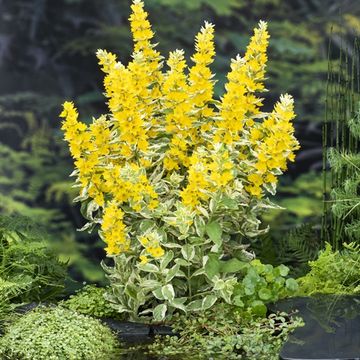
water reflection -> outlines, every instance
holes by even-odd
[[[290,312],[298,308],[300,316],[305,320],[305,326],[301,328],[296,329],[282,349],[279,359],[288,360],[326,359],[349,360],[360,359],[360,296],[349,296],[321,295],[321,296],[309,298],[298,298],[288,299],[280,302],[274,306],[274,310],[278,310]]]

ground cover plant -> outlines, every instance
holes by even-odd
[[[0,340],[0,354],[2,359],[31,360],[43,360],[48,359],[58,360],[60,359],[77,360],[118,359],[117,351],[118,345],[116,338],[109,329],[97,320],[61,307],[46,308],[40,307],[24,315],[6,328],[4,336]]]
[[[111,306],[104,296],[107,290],[105,287],[99,287],[92,285],[87,285],[77,292],[69,297],[70,298],[62,303],[62,307],[63,306],[75,312],[82,314],[100,318],[112,318],[114,319],[119,318],[119,314]]]
[[[255,319],[251,316],[226,305],[217,305],[213,310],[208,310],[196,317],[187,317],[183,315],[175,317],[173,325],[179,336],[158,337],[153,343],[144,350],[153,355],[172,357],[188,360],[192,359],[203,360],[211,358],[222,359],[277,359],[281,347],[288,336],[295,328],[303,325],[303,321],[294,314],[289,315],[284,313],[278,314],[272,314],[267,317]]]
[[[360,268],[360,258],[359,245],[354,243],[344,244],[344,249],[341,251],[332,249],[331,245],[327,242],[325,249],[321,251],[318,258],[314,261],[309,261],[310,270],[306,275],[298,279],[299,283],[299,295],[306,295],[308,296],[321,293],[326,294],[356,294],[360,292],[360,282],[359,278]]]

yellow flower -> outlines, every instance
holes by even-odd
[[[158,247],[150,247],[146,248],[146,249],[149,254],[155,258],[158,258],[163,256],[165,252],[164,251],[161,247],[157,246]]]
[[[253,185],[254,186],[246,186],[245,188],[249,193],[250,194],[256,197],[260,198],[262,193],[261,190],[261,188],[257,186]]]
[[[148,263],[148,257],[145,255],[140,255],[140,257],[139,257],[141,261],[140,263],[143,265]]]
[[[258,187],[263,184],[263,179],[261,175],[260,177],[260,175],[256,173],[251,173],[253,174],[248,175],[248,180],[253,184]]]
[[[276,176],[271,173],[268,173],[266,176],[265,181],[268,183],[276,183],[277,181],[277,180]]]

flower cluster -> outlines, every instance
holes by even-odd
[[[102,228],[103,233],[103,237],[107,245],[106,251],[110,255],[128,251],[130,246],[129,238],[128,238],[125,230],[125,226],[122,221],[124,214],[122,210],[114,203],[110,203],[106,208],[103,215]]]
[[[116,56],[104,50],[99,50],[97,55],[105,75],[104,83],[110,114],[95,120],[89,127],[78,121],[78,114],[72,103],[66,101],[61,116],[65,118],[62,127],[77,169],[79,181],[84,192],[104,209],[104,218],[108,212],[108,200],[114,206],[130,205],[132,211],[140,212],[145,208],[156,211],[159,195],[155,190],[157,185],[148,178],[155,169],[164,168],[162,181],[175,172],[185,177],[179,185],[178,200],[193,210],[209,201],[213,192],[230,190],[236,179],[240,180],[249,196],[261,198],[268,184],[276,185],[278,175],[286,169],[287,160],[294,161],[294,152],[298,147],[291,121],[294,117],[292,97],[288,95],[282,96],[271,114],[261,112],[262,99],[255,94],[265,89],[263,83],[267,58],[266,53],[269,37],[266,23],[261,21],[252,38],[244,56],[232,61],[225,93],[218,105],[213,99],[214,82],[210,67],[215,54],[214,45],[214,25],[206,23],[195,38],[195,53],[191,58],[194,64],[186,75],[186,64],[182,49],[171,52],[167,61],[168,71],[161,72],[161,57],[151,42],[154,35],[141,1],[134,0],[130,20],[134,41],[133,59],[127,67],[117,61]],[[120,246],[123,237],[104,236],[111,254],[116,254],[115,249],[129,249],[127,242]]]

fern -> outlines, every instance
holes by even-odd
[[[322,226],[322,240],[331,243],[334,249],[341,249],[345,243],[352,241],[360,241],[359,225],[360,215],[360,155],[359,151],[360,129],[360,84],[359,41],[355,39],[352,47],[348,44],[348,40],[343,35],[339,37],[341,43],[339,59],[336,64],[329,60],[329,65],[326,104],[326,119],[323,129],[323,167],[324,179],[323,184],[324,202]],[[359,19],[347,13],[344,17],[345,22],[357,22]],[[325,177],[330,173],[330,181]],[[330,46],[329,57],[331,56],[331,46]],[[330,169],[326,166],[328,162]]]
[[[360,155],[356,150],[355,145],[350,146],[353,142],[358,140],[360,133],[360,102],[359,108],[355,113],[354,117],[346,121],[347,129],[342,130],[349,132],[349,144],[343,144],[342,147],[349,146],[350,149],[340,149],[332,148],[329,152],[329,162],[334,176],[337,179],[335,185],[330,194],[331,198],[331,208],[333,216],[337,218],[336,227],[334,231],[335,236],[340,238],[334,240],[343,243],[350,241],[360,241]]]
[[[317,258],[321,245],[318,233],[311,224],[305,224],[292,230],[286,235],[279,239],[266,235],[256,247],[257,256],[264,262],[276,265],[284,264],[290,268],[291,276],[296,277],[302,276],[310,270],[308,262]]]
[[[29,219],[24,217],[12,217],[0,216],[0,314],[2,316],[11,308],[11,304],[26,302],[47,300],[56,297],[62,292],[66,275],[66,264],[59,261],[57,257],[47,242],[47,237],[43,229],[35,224]]]
[[[101,267],[93,265],[93,254],[98,251],[94,235],[86,237],[75,230],[83,225],[83,221],[75,209],[72,200],[77,194],[77,189],[72,188],[69,176],[72,170],[71,159],[65,146],[53,127],[60,124],[56,121],[48,121],[57,116],[58,108],[59,100],[54,97],[46,97],[31,93],[19,93],[12,96],[0,96],[0,112],[1,116],[0,139],[0,158],[7,160],[0,162],[0,214],[7,215],[23,215],[38,221],[50,232],[54,235],[54,241],[60,250],[63,258],[71,259],[71,264],[73,276],[87,280],[100,282],[104,277]],[[71,239],[72,243],[65,247],[60,243],[65,239]]]
[[[293,261],[298,264],[304,264],[310,260],[312,260],[316,258],[321,246],[319,240],[319,236],[311,224],[305,224],[301,226],[290,231],[287,236],[283,238],[280,242],[279,255],[279,260],[284,260]]]

